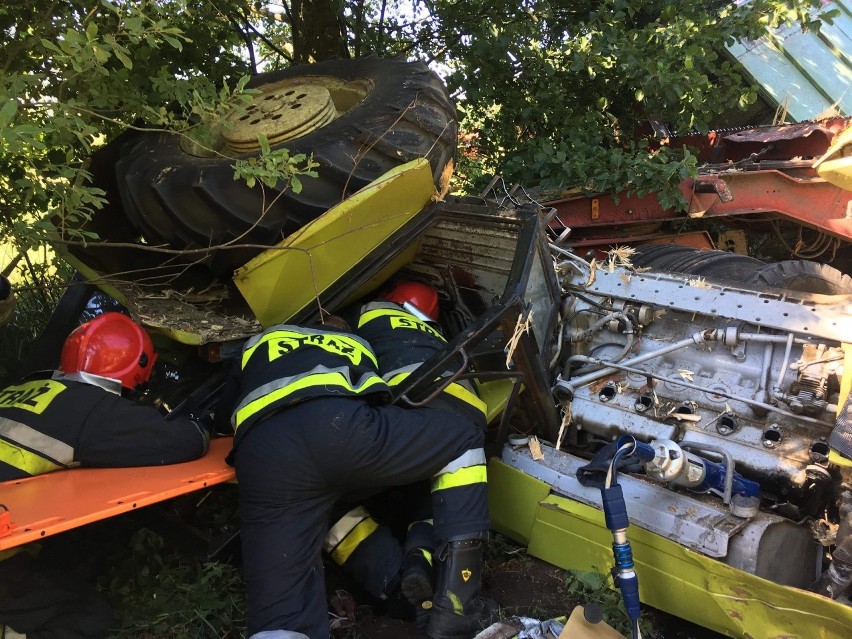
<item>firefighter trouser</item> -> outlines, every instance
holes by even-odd
[[[325,539],[324,549],[333,561],[348,574],[373,597],[383,599],[392,594],[399,584],[399,572],[402,561],[402,547],[388,526],[378,523],[366,508],[359,506],[350,510],[334,521]]]
[[[393,406],[374,407],[357,398],[318,398],[291,406],[253,425],[238,444],[234,457],[239,487],[244,576],[247,588],[248,634],[279,629],[301,632],[313,639],[327,639],[329,631],[321,552],[335,501],[358,490],[370,491],[431,478],[435,536],[440,540],[489,530],[482,429],[462,416],[437,409],[405,409]]]

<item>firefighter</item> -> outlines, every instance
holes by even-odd
[[[235,434],[232,456],[238,478],[244,577],[247,588],[248,634],[256,639],[326,639],[329,633],[322,562],[322,547],[342,557],[354,549],[353,541],[371,530],[369,519],[358,519],[350,532],[366,521],[355,535],[341,534],[339,542],[328,548],[326,536],[335,502],[352,501],[392,486],[406,485],[430,478],[435,535],[444,540],[465,545],[473,538],[480,539],[491,526],[488,518],[482,429],[459,414],[430,408],[406,409],[386,404],[390,389],[378,373],[375,355],[367,342],[351,333],[342,322],[311,327],[277,324],[245,343],[241,359],[241,387],[232,420]],[[471,636],[467,633],[436,636]],[[467,598],[463,587],[459,596]]]
[[[431,531],[431,520],[423,518],[410,524],[401,558],[398,562],[400,586],[405,597],[421,611],[428,610],[427,635],[434,638],[470,636],[496,620],[497,606],[495,602],[480,596],[484,531],[473,531],[468,538],[442,539],[435,554],[436,540]],[[439,305],[437,290],[417,281],[399,280],[378,299],[361,307],[358,312],[356,333],[371,344],[377,358],[380,374],[390,387],[398,386],[423,362],[446,347],[446,340],[438,329]],[[448,385],[439,396],[430,401],[429,406],[454,413],[484,432],[486,424],[486,407],[468,381],[457,381]],[[358,549],[362,555],[388,558],[372,565],[372,571],[382,568],[393,571],[393,543],[381,527],[374,527],[372,534],[361,539]],[[352,572],[360,582],[364,582],[364,572],[354,565]],[[438,564],[438,587],[433,586],[433,569],[436,559]],[[423,623],[423,615],[418,613],[418,622]]]
[[[209,433],[198,421],[186,418],[169,421],[154,408],[137,404],[122,396],[122,389],[131,389],[149,380],[156,357],[150,338],[144,330],[126,315],[110,311],[74,329],[62,347],[60,365],[51,378],[26,381],[0,390],[0,481],[13,480],[78,466],[101,467],[127,467],[171,464],[193,460],[204,455],[209,447]]]

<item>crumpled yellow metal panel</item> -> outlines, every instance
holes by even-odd
[[[235,272],[234,281],[263,327],[286,321],[311,303],[315,304],[318,297],[425,207],[435,194],[430,165],[427,159],[418,159],[395,168],[252,260]]]
[[[838,417],[841,411],[846,409],[846,402],[849,395],[852,390],[852,344],[841,344],[844,354],[844,373],[839,390],[838,409]],[[847,458],[839,452],[834,449],[830,450],[829,459],[832,463],[844,469],[844,472],[848,472],[852,467],[852,459]]]
[[[852,608],[799,589],[778,585],[692,551],[670,540],[632,525],[628,530],[640,586],[642,602],[729,636],[756,639],[845,639],[852,636]],[[611,533],[606,529],[602,511],[551,493],[546,484],[492,458],[488,467],[491,516],[495,530],[528,545],[529,554],[563,568],[608,574],[613,562]],[[784,548],[778,548],[778,561],[784,561]]]
[[[852,126],[838,134],[825,154],[814,163],[814,167],[820,177],[840,188],[847,190],[852,190]]]

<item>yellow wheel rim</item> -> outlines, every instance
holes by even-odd
[[[344,81],[337,78],[317,76],[288,79],[262,86],[246,106],[235,110],[227,117],[221,133],[228,148],[235,153],[244,154],[260,151],[258,136],[263,133],[271,146],[305,135],[325,126],[341,115],[361,102],[372,88],[372,83],[364,80]]]

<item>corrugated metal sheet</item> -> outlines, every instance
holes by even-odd
[[[841,13],[832,24],[823,23],[818,32],[804,32],[798,25],[775,31],[774,36],[755,41],[741,41],[727,48],[729,52],[764,90],[767,97],[777,105],[786,107],[789,120],[800,121],[815,118],[833,107],[843,115],[852,115],[852,0],[833,0],[823,4],[824,10],[837,9]]]

